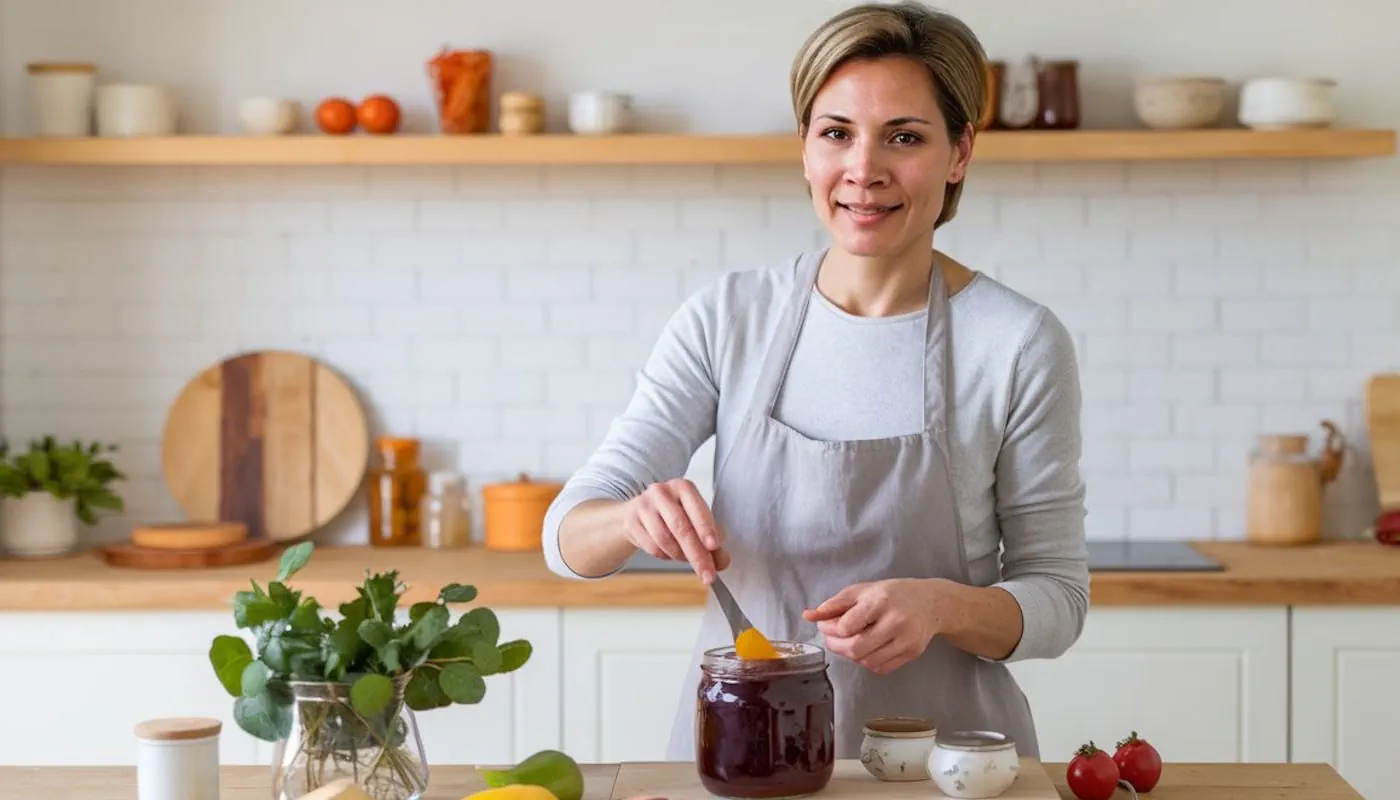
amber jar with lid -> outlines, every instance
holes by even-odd
[[[372,546],[418,546],[421,540],[420,529],[420,508],[427,486],[426,473],[419,463],[421,444],[417,438],[384,436],[377,440],[380,462],[369,474],[369,490],[370,542]]]
[[[563,487],[558,483],[532,480],[526,473],[521,473],[516,481],[487,485],[482,488],[484,533],[484,545],[487,549],[510,551],[528,551],[541,550],[544,519],[548,509]]]
[[[701,676],[697,689],[696,764],[701,783],[713,795],[730,798],[790,798],[818,793],[826,787],[834,772],[836,743],[834,689],[828,674],[825,649],[811,644],[773,641],[779,659],[740,660],[733,645],[707,650],[702,657]]]

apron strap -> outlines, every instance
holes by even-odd
[[[949,301],[940,260],[935,253],[930,255],[932,263],[929,285],[928,310],[926,320],[926,337],[924,375],[924,416],[926,433],[932,433],[943,449],[946,458],[948,447],[946,438],[951,390],[951,374]]]
[[[791,293],[783,309],[783,315],[776,328],[755,385],[750,404],[751,413],[765,418],[771,416],[777,401],[779,389],[785,379],[801,328],[809,305],[810,293],[827,250],[825,249],[804,253],[795,260]]]

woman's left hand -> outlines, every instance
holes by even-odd
[[[913,579],[892,579],[851,585],[813,609],[804,611],[804,618],[817,623],[830,651],[859,663],[877,674],[887,674],[917,657],[923,652],[934,635],[940,632],[940,581]]]

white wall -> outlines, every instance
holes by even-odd
[[[14,439],[49,432],[122,441],[131,520],[178,514],[160,480],[158,438],[164,413],[183,382],[204,366],[241,348],[287,346],[319,355],[351,376],[373,410],[375,430],[424,435],[480,483],[524,471],[562,478],[581,462],[629,395],[632,373],[681,298],[722,270],[763,265],[821,241],[796,171],[770,168],[566,169],[3,169],[0,182],[0,429]],[[1400,168],[1388,161],[981,165],[972,172],[962,213],[938,243],[953,254],[1051,305],[1075,330],[1082,358],[1092,536],[1239,538],[1248,448],[1256,431],[1315,430],[1324,416],[1341,423],[1360,449],[1330,498],[1328,526],[1332,535],[1358,535],[1375,512],[1359,397],[1367,373],[1400,367]],[[25,61],[91,58],[112,78],[173,83],[192,132],[232,132],[237,100],[254,92],[294,96],[310,106],[327,94],[393,93],[412,111],[411,129],[425,130],[432,105],[422,65],[440,45],[492,47],[502,53],[498,88],[540,90],[550,98],[554,129],[568,90],[597,86],[636,92],[648,130],[777,131],[790,127],[785,84],[791,55],[811,27],[845,2],[719,0],[695,5],[616,0],[590,4],[227,0],[0,0],[0,131],[26,133]],[[1027,51],[1080,58],[1088,125],[1131,125],[1128,85],[1135,76],[1161,72],[1220,73],[1234,80],[1276,71],[1334,76],[1344,125],[1400,126],[1400,55],[1392,41],[1400,10],[1380,0],[1330,4],[1327,17],[1305,2],[979,2],[947,3],[977,28],[993,57],[1014,58]],[[352,539],[354,517],[335,526]]]

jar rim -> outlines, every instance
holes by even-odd
[[[872,718],[863,725],[863,733],[868,736],[887,739],[915,739],[936,736],[937,728],[934,722],[927,717],[907,716],[888,716]]]
[[[810,672],[825,668],[827,661],[825,648],[810,643],[772,640],[771,644],[781,655],[775,659],[753,659],[747,660],[739,658],[734,644],[711,648],[704,651],[701,664],[703,671],[731,676],[754,677],[776,676],[798,672]]]
[[[937,747],[948,750],[971,751],[997,751],[1016,748],[1014,740],[1008,735],[993,731],[973,730],[958,730],[937,734],[935,742]]]

